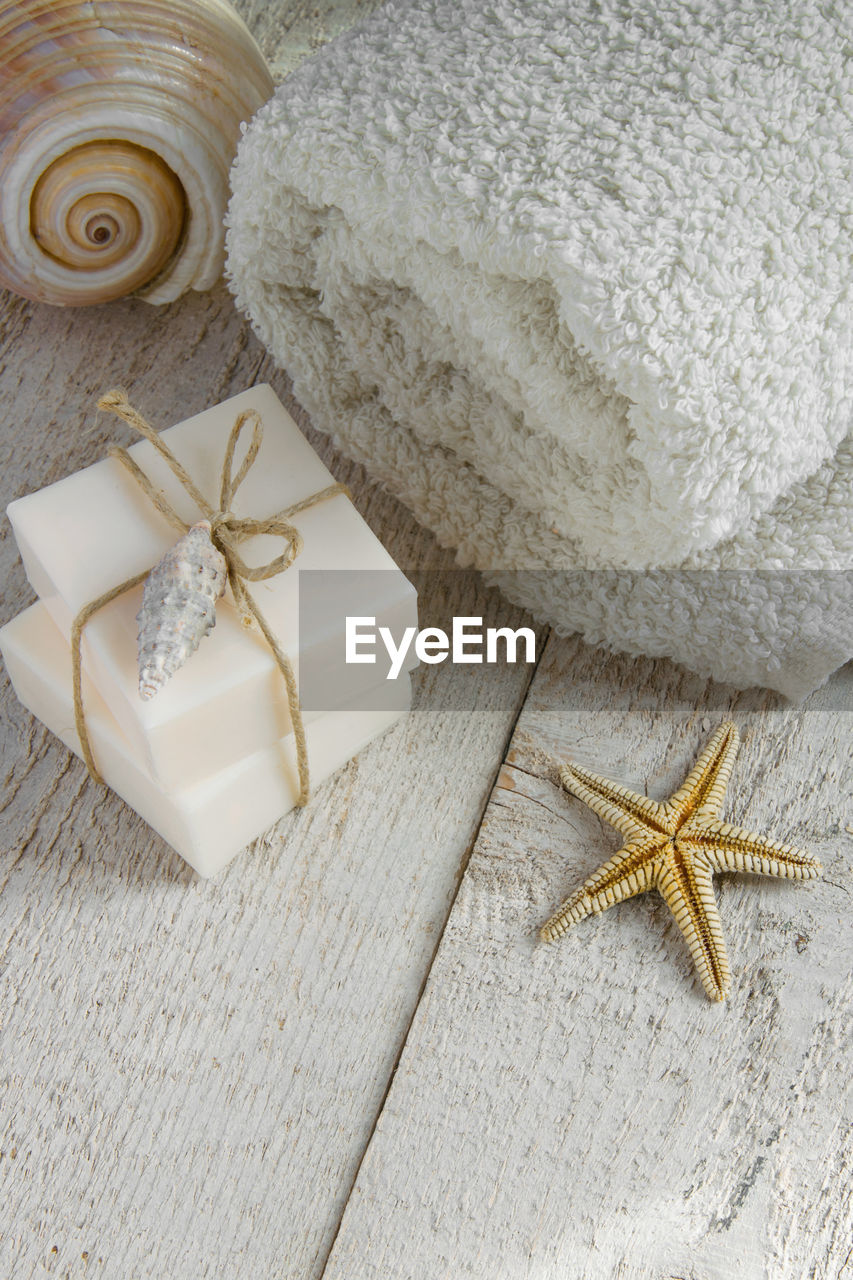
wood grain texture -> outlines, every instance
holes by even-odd
[[[280,82],[299,64],[330,40],[379,7],[383,0],[279,0],[271,5],[267,0],[231,0],[251,29],[266,57],[275,81]]]
[[[523,666],[481,679],[447,665],[418,675],[418,710],[318,790],[308,810],[288,816],[213,882],[201,882],[116,796],[93,785],[77,762],[17,704],[3,672],[0,872],[0,1276],[223,1277],[238,1274],[303,1278],[319,1274],[396,1060],[529,676]],[[158,310],[133,300],[91,310],[57,311],[5,296],[0,311],[1,503],[101,458],[109,441],[131,439],[123,424],[92,409],[99,392],[121,383],[156,426],[165,427],[259,380],[270,380],[287,404],[288,389],[221,289]],[[351,486],[358,507],[401,565],[441,567],[451,561],[405,511],[312,433],[311,439],[335,474]],[[467,574],[425,578],[423,608],[523,620]],[[0,542],[3,622],[32,600],[6,521]]]
[[[511,1280],[833,1280],[853,1274],[851,1027],[853,949],[850,930],[852,667],[797,710],[764,692],[736,693],[679,672],[669,663],[606,659],[575,641],[552,639],[532,684],[390,1091],[330,1257],[325,1280],[414,1280],[495,1276]],[[824,861],[826,878],[803,886],[750,875],[714,878],[734,974],[729,1002],[716,1006],[705,997],[683,940],[659,896],[649,893],[580,923],[555,945],[538,944],[537,929],[564,897],[619,846],[619,835],[557,786],[556,762],[567,758],[661,799],[679,785],[711,729],[731,714],[745,735],[724,812],[734,822],[806,846]]]

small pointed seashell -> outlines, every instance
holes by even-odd
[[[163,557],[152,570],[145,582],[141,607],[138,614],[138,664],[140,697],[147,700],[154,696],[171,676],[183,665],[214,626],[216,602],[224,591],[227,578],[226,561],[211,541],[211,526],[206,520],[193,526]]]

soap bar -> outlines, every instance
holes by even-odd
[[[106,782],[204,878],[217,873],[244,847],[293,807],[299,790],[293,734],[198,782],[167,795],[152,782],[105,702],[84,675],[88,727],[98,765]],[[0,649],[19,700],[79,756],[80,750],[74,725],[70,672],[70,650],[44,604],[38,602],[0,629]],[[369,712],[343,709],[318,715],[306,729],[312,789],[316,788],[369,742],[400,719],[410,704],[410,682],[408,676],[383,691],[387,709]],[[397,706],[387,705],[392,695]]]
[[[90,620],[83,635],[83,664],[128,740],[142,769],[161,790],[180,790],[282,739],[292,728],[281,676],[264,639],[239,616],[229,590],[217,606],[217,625],[187,663],[149,703],[137,694],[136,619],[142,592],[141,585],[113,601]],[[117,461],[110,458],[10,504],[8,513],[30,582],[65,635],[79,610],[112,587],[153,566],[179,536]],[[417,625],[417,594],[344,493],[299,513],[292,521],[305,539],[302,552],[288,571],[249,587],[297,673],[302,663],[343,663],[345,653],[344,614],[369,615],[399,638],[406,626]],[[163,437],[213,506],[217,505],[222,461],[231,427],[240,411],[253,408],[261,414],[264,435],[260,453],[231,504],[235,515],[266,518],[327,487],[334,479],[269,387],[261,384],[162,433]],[[335,635],[299,626],[299,576],[304,570],[358,570],[335,578],[349,581],[353,600],[342,602],[341,624]],[[128,450],[188,524],[200,517],[195,505],[152,445],[143,439]],[[382,681],[388,667],[364,665],[347,669],[348,699]],[[264,536],[242,543],[241,554],[254,567],[284,551],[282,540]],[[317,713],[304,707],[306,723]]]

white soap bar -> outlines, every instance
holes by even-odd
[[[105,781],[204,878],[218,872],[252,840],[293,807],[299,788],[292,734],[273,747],[265,748],[185,789],[166,795],[152,782],[106,704],[84,676],[87,721],[95,756]],[[15,690],[21,702],[76,753],[80,754],[73,718],[69,649],[44,605],[36,603],[0,630],[0,647]],[[340,710],[319,715],[306,729],[312,789],[317,787],[372,739],[403,717],[410,703],[410,680],[390,681],[382,696],[396,698],[396,707],[373,712]]]
[[[137,695],[136,620],[142,585],[104,607],[85,627],[83,664],[109,705],[141,764],[161,790],[181,789],[281,739],[291,728],[281,675],[264,640],[238,617],[229,591],[217,605],[217,625],[188,662],[149,703]],[[77,611],[115,585],[154,565],[179,536],[117,461],[108,459],[10,504],[8,513],[30,582],[66,636]],[[292,520],[304,538],[304,549],[287,572],[249,587],[297,672],[307,662],[341,668],[344,657],[343,613],[372,616],[396,635],[417,622],[416,592],[343,493],[301,513]],[[231,505],[236,515],[266,518],[333,483],[331,475],[268,386],[259,385],[161,434],[213,506],[217,506],[222,459],[231,429],[239,412],[253,407],[262,415],[264,435],[262,450]],[[306,570],[358,570],[335,578],[335,591],[350,590],[353,599],[341,601],[341,624],[333,634],[319,625],[316,635],[299,626],[299,578]],[[199,512],[152,445],[141,439],[129,451],[186,522],[199,519]],[[351,702],[358,688],[369,690],[383,679],[387,667],[366,664],[346,667],[346,695]],[[242,544],[241,553],[250,566],[266,562],[285,550],[282,540],[264,536]],[[305,708],[307,722],[315,710]]]

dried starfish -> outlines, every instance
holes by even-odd
[[[600,913],[613,904],[657,887],[685,938],[704,987],[711,1000],[724,1000],[730,985],[730,972],[712,882],[713,872],[751,872],[795,879],[811,879],[821,875],[821,864],[794,846],[769,840],[718,820],[740,738],[734,723],[726,722],[718,728],[681,787],[661,804],[577,766],[564,766],[560,773],[562,786],[626,836],[629,842],[588,879],[541,928],[542,940],[553,941],[588,914]]]

